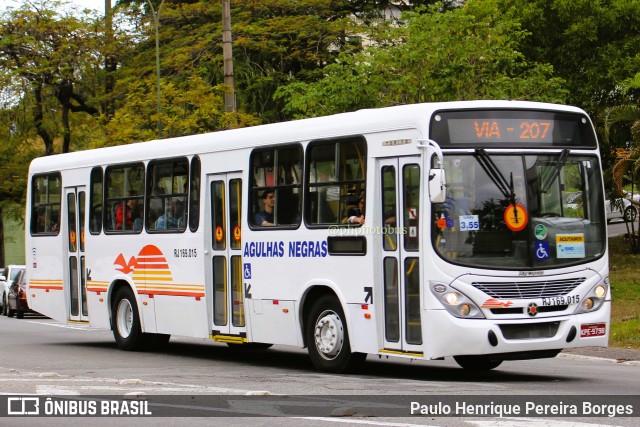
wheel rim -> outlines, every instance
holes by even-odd
[[[131,334],[133,323],[133,310],[131,304],[127,299],[124,299],[119,302],[117,310],[117,327],[119,335],[123,338],[127,338]]]
[[[631,208],[626,208],[628,209],[624,212],[626,213],[626,218],[628,222],[634,221],[636,216],[636,212]]]
[[[325,311],[319,316],[315,326],[314,335],[315,345],[318,352],[322,357],[328,360],[334,359],[341,351],[344,341],[344,329],[340,318],[334,311]]]

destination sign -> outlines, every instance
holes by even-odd
[[[456,110],[437,112],[433,115],[431,121],[430,138],[437,142],[441,147],[454,146],[464,146],[487,147],[491,146],[508,147],[532,147],[537,148],[543,146],[569,148],[583,147],[588,148],[596,148],[596,142],[595,137],[591,123],[585,115],[577,113],[527,110]]]
[[[449,132],[451,140],[462,143],[471,142],[542,142],[551,143],[553,139],[555,121],[549,120],[529,120],[507,119],[451,119],[449,122]]]

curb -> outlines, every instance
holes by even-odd
[[[567,353],[559,353],[556,357],[561,359],[574,360],[578,360],[597,361],[601,362],[618,364],[630,366],[640,366],[640,361],[636,360],[632,360],[616,359],[582,355]]]

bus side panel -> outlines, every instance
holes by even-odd
[[[106,293],[89,292],[87,294],[88,309],[90,314],[90,325],[96,328],[111,329],[108,304],[109,300]]]
[[[154,295],[156,314],[157,333],[172,334],[200,338],[209,338],[210,332],[207,327],[208,323],[206,300],[204,297],[200,298],[184,296],[160,295]]]
[[[35,311],[62,323],[66,323],[68,319],[67,298],[63,285],[64,275],[63,261],[60,260],[60,250],[55,250],[62,247],[62,233],[57,236],[43,236],[35,238],[28,236],[27,241],[27,276],[29,284],[28,299],[29,307]]]
[[[275,343],[303,347],[303,342],[297,320],[299,317],[298,310],[294,301],[251,299],[246,299],[247,315],[247,330],[249,340],[253,342],[268,343]]]
[[[378,353],[379,349],[377,344],[378,340],[375,311],[373,305],[363,304],[347,304],[348,316],[350,318],[349,329],[349,337],[352,351],[363,353]]]

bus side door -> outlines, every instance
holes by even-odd
[[[422,252],[420,234],[421,227],[419,222],[421,205],[421,161],[421,157],[403,157],[395,159],[382,159],[378,161],[380,206],[374,207],[382,210],[381,239],[377,239],[382,261],[379,276],[383,282],[376,287],[382,291],[384,350],[422,353],[421,286],[421,274],[420,261]]]
[[[235,342],[232,338],[216,336],[227,335],[236,337],[240,340],[246,337],[246,329],[244,309],[244,297],[242,267],[241,225],[242,205],[242,181],[240,173],[208,175],[208,187],[209,209],[207,246],[209,250],[207,257],[207,285],[210,298],[210,308],[212,322],[211,329],[215,340],[226,342]]]

